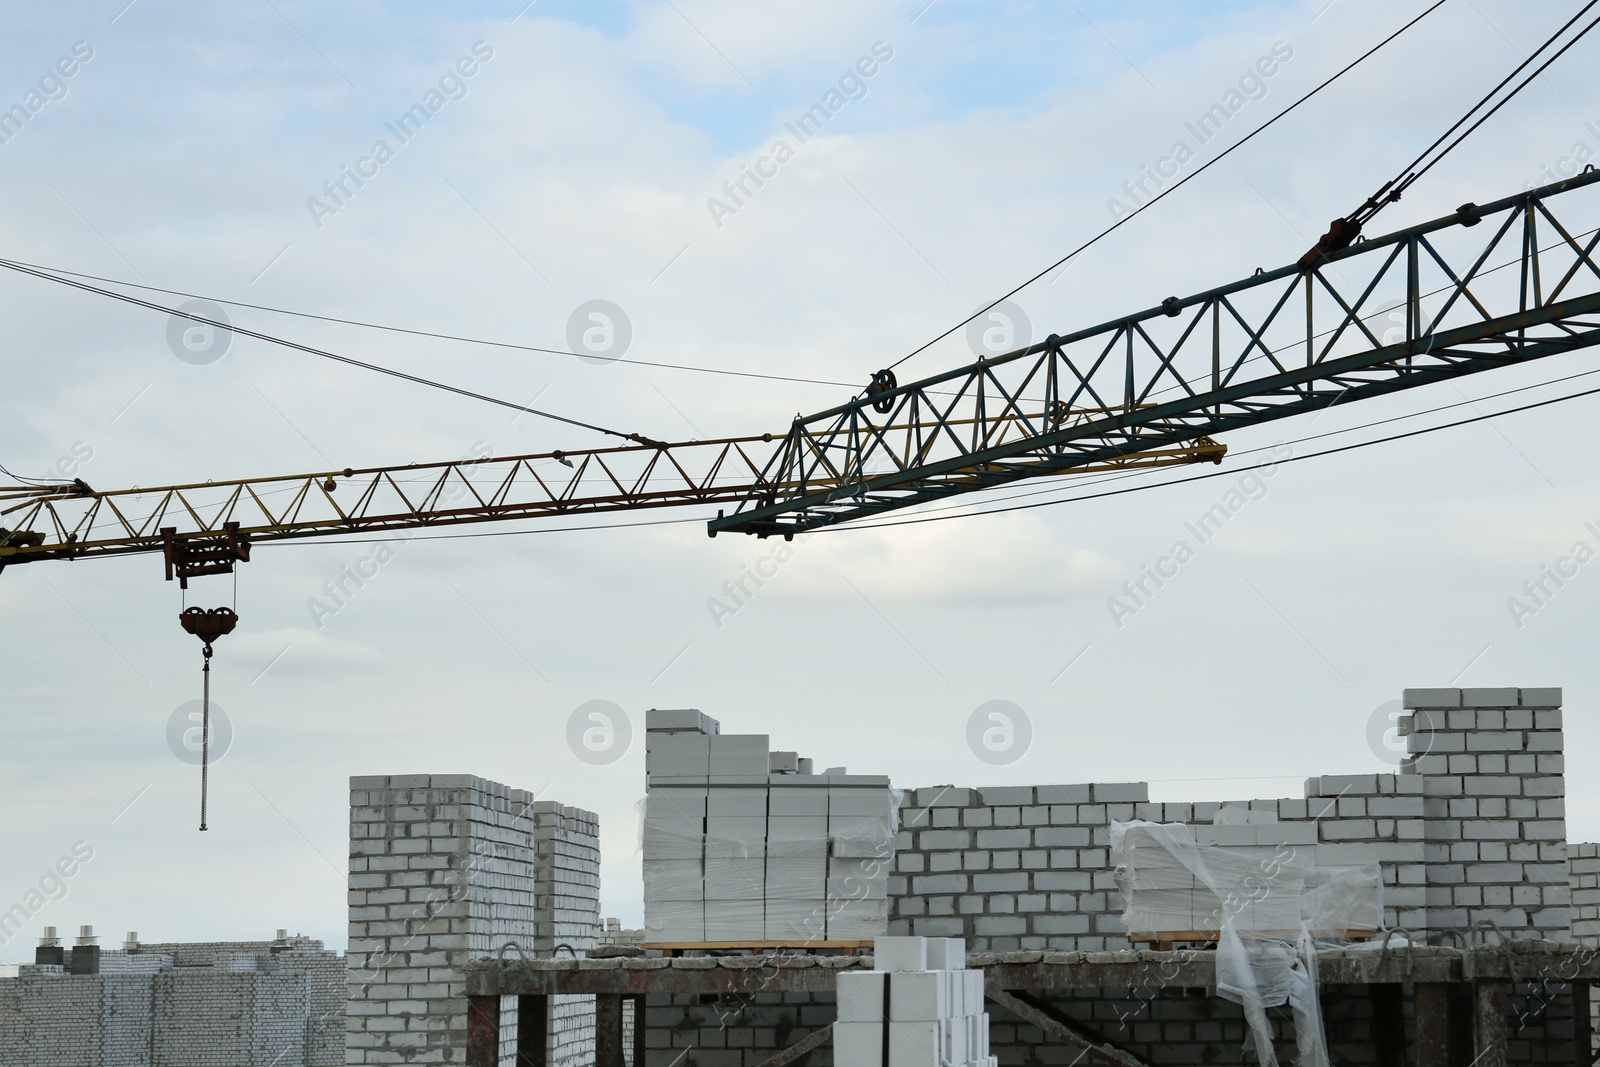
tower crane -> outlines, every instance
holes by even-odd
[[[116,490],[95,490],[82,481],[0,488],[0,568],[42,561],[160,552],[168,580],[231,572],[256,545],[301,538],[358,535],[520,519],[541,520],[652,508],[722,507],[707,531],[786,536],[1029,479],[1224,460],[1226,447],[1215,438],[1236,429],[1600,344],[1600,172],[1592,171],[1482,205],[1466,204],[1446,216],[1196,293],[902,385],[888,369],[850,402],[795,420],[786,433],[359,468]],[[1392,328],[1372,324],[1386,313],[1401,323]]]
[[[1600,171],[1585,174],[1483,205],[1465,204],[1447,216],[1336,250],[1315,249],[1300,261],[1186,297],[1168,297],[1150,308],[900,386],[891,370],[881,371],[863,396],[795,422],[738,508],[709,522],[710,533],[794,534],[1025,479],[1095,469],[1129,455],[1206,444],[1227,431],[1582,348],[1600,342],[1600,270],[1593,255],[1600,236]],[[1369,321],[1388,312],[1403,317],[1403,325],[1375,333]]]
[[[901,386],[890,368],[877,373],[863,394],[837,407],[795,420],[787,433],[675,443],[649,441],[604,448],[104,491],[78,481],[0,489],[0,568],[41,561],[161,552],[168,580],[234,572],[256,545],[275,541],[632,510],[725,504],[707,530],[783,537],[1032,478],[1223,460],[1226,448],[1213,437],[1231,430],[1600,344],[1600,172],[1590,172],[1340,249],[1319,247],[1301,261],[1147,309]],[[211,646],[238,623],[233,608],[188,608],[179,616],[183,628],[204,642],[202,746],[208,746]],[[1377,334],[1368,321],[1395,310],[1404,325]],[[202,750],[201,831],[206,829],[208,753]]]
[[[1594,27],[1600,17],[1555,46],[1600,0],[1591,0],[1404,170],[1291,264],[1185,297],[1168,296],[1153,307],[901,385],[891,365],[846,403],[794,421],[786,433],[668,443],[537,412],[560,421],[628,439],[629,445],[544,453],[102,491],[80,481],[0,487],[0,568],[41,561],[161,552],[168,581],[234,572],[259,544],[302,538],[360,535],[519,519],[548,519],[649,508],[722,505],[707,531],[786,537],[1029,479],[1224,460],[1226,449],[1215,437],[1237,429],[1600,344],[1600,171],[1583,174],[1367,240],[1361,234],[1371,219]],[[238,624],[232,607],[190,608],[180,614],[181,626],[204,643],[203,744],[209,744],[209,680],[213,643]],[[1144,204],[1141,211],[1211,166],[1443,4],[1436,3],[1250,134]],[[300,345],[292,347],[496,404],[505,401]],[[168,312],[158,305],[8,261],[0,265]],[[202,750],[201,830],[206,829],[207,754]],[[1373,331],[1377,316],[1397,313],[1400,326]],[[1076,250],[1110,234],[1126,217]]]

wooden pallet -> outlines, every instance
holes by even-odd
[[[862,950],[871,951],[873,942],[869,940],[828,940],[796,941],[775,940],[767,941],[683,942],[661,943],[645,943],[641,947],[647,950],[659,950],[664,956],[676,957],[690,951],[711,952],[742,951],[752,955],[760,955],[783,951],[801,953],[819,950],[837,951],[845,955],[853,955]]]
[[[1147,945],[1158,951],[1171,951],[1178,943],[1191,942],[1217,942],[1220,936],[1219,931],[1163,931],[1159,933],[1131,933],[1126,936],[1133,945]],[[1241,936],[1295,940],[1300,936],[1299,931],[1241,931]],[[1370,930],[1346,930],[1342,936],[1342,940],[1353,941],[1373,940],[1378,932]]]

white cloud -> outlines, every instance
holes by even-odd
[[[1009,521],[938,522],[885,529],[812,534],[796,541],[794,561],[773,584],[773,597],[857,602],[857,592],[873,601],[940,603],[956,602],[989,605],[1058,603],[1085,595],[1120,573],[1120,564],[1097,551],[1074,547],[1041,520],[1021,515]]]
[[[0,151],[5,254],[254,303],[558,348],[573,307],[600,296],[628,309],[638,358],[858,383],[1101,228],[1108,198],[1277,37],[1296,48],[1262,112],[1285,104],[1419,9],[1368,0],[1271,4],[1129,7],[1097,24],[1155,83],[1154,90],[1070,10],[941,1],[913,26],[916,5],[763,6],[677,2],[759,88],[753,92],[667,4],[642,4],[621,38],[531,12],[517,23],[363,5],[285,7],[356,90],[270,10],[138,4],[113,26],[64,6],[33,9],[9,25],[0,60],[21,85],[73,40],[91,35],[99,54],[71,90]],[[397,769],[480,773],[599,810],[610,844],[631,832],[642,758],[597,772],[566,754],[560,733],[573,707],[600,696],[628,708],[698,704],[725,723],[862,770],[883,766],[905,785],[996,780],[965,748],[961,724],[981,701],[1004,695],[1035,713],[1039,748],[1009,780],[1191,777],[1199,753],[1210,777],[1363,770],[1365,713],[1402,686],[1446,684],[1489,643],[1466,684],[1565,684],[1577,702],[1600,686],[1580,622],[1600,601],[1582,578],[1521,633],[1506,625],[1503,600],[1593,515],[1592,437],[1582,401],[1503,428],[1558,491],[1490,431],[1462,430],[1287,467],[1192,568],[1119,635],[1097,590],[1164,552],[1225,480],[1005,516],[805,537],[751,609],[715,628],[704,604],[778,542],[705,535],[700,526],[410,544],[319,633],[304,601],[371,546],[262,545],[239,575],[241,629],[218,646],[217,699],[248,726],[253,749],[229,757],[335,858],[344,835],[343,776]],[[178,595],[149,556],[90,564],[36,563],[0,574],[6,710],[0,720],[0,804],[8,853],[49,856],[91,824],[107,840],[103,863],[73,889],[86,921],[183,937],[298,926],[340,944],[345,922],[339,877],[238,777],[221,776],[218,832],[246,834],[277,890],[198,918],[184,905],[215,867],[194,845],[187,767],[107,830],[107,820],[148,782],[170,709],[198,694],[196,643],[175,626]],[[594,445],[600,438],[250,342],[209,368],[179,363],[166,348],[164,317],[7,275],[0,279],[7,384],[0,396],[0,463],[37,473],[86,440],[85,480],[105,488],[456,457],[483,439],[499,454]],[[1476,11],[1447,5],[1418,32],[1094,250],[1066,276],[1019,296],[1039,335],[1086,325],[1293,259],[1518,59],[1494,25],[1525,46],[1559,13],[1481,0]],[[836,404],[848,389],[628,367],[428,341],[239,309],[236,322],[652,437],[782,432],[795,415]],[[1381,230],[1509,193],[1585,134],[1594,109],[1573,89],[1596,53],[1587,43],[1465,146],[1381,218]],[[897,50],[871,87],[719,230],[704,202],[879,35]],[[480,36],[497,52],[471,86],[319,232],[304,202]],[[1589,736],[1576,715],[1569,736],[1574,838],[1594,835]],[[1289,436],[1459,398],[1428,393],[1283,426]],[[109,738],[96,796],[77,793],[67,758],[83,735]],[[608,858],[605,911],[637,919],[633,856]],[[1353,680],[1348,687],[1241,582],[1246,575]],[[905,364],[902,380],[967,361],[956,338]],[[1097,742],[1107,706],[1161,745]],[[973,638],[1007,644],[1007,666],[959,653]],[[871,615],[846,578],[905,633],[905,643]],[[1500,371],[1481,378],[1484,392],[1521,377]],[[330,880],[294,893],[305,869]],[[202,582],[191,602],[228,600]]]

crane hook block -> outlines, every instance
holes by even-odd
[[[892,369],[882,369],[874,375],[867,389],[867,395],[872,401],[873,409],[881,414],[888,414],[893,408],[893,399],[885,394],[891,393],[897,386],[897,380]]]
[[[191,607],[179,614],[180,624],[185,631],[200,638],[204,644],[206,658],[210,659],[212,642],[221,637],[234,631],[238,621],[238,616],[231,608],[223,607],[208,609],[197,607]]]

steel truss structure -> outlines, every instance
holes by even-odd
[[[1226,431],[1568,351],[1600,342],[1600,271],[1594,256],[1600,216],[1598,173],[1592,172],[1354,245],[1303,268],[1292,265],[1181,299],[905,385],[876,387],[849,403],[796,421],[752,491],[733,513],[710,521],[709,531],[791,535],[1023,479],[1075,472],[1123,457],[1210,439]]]
[[[710,521],[709,530],[784,536],[1028,478],[1222,460],[1226,448],[1212,437],[1242,427],[1600,343],[1600,269],[1593,254],[1600,239],[1600,173],[1589,173],[1334,252],[1307,269],[1285,267],[1001,356],[902,386],[888,386],[881,374],[867,396],[795,422],[780,442],[773,434],[357,469],[101,492],[81,483],[0,487],[0,564],[163,551],[170,575],[226,572],[258,542],[394,531],[515,519],[551,519],[646,508],[728,505],[735,510]],[[1557,208],[1586,209],[1587,229],[1557,219]]]
[[[154,552],[167,554],[167,578],[231,572],[235,561],[248,560],[251,543],[345,534],[387,532],[516,519],[572,517],[636,509],[739,503],[755,489],[774,436],[760,436],[543,453],[499,458],[484,455],[451,462],[357,469],[102,492],[81,483],[0,488],[0,568],[28,561]],[[1206,441],[1125,457],[1096,468],[1103,470],[1221,460],[1225,446]]]
[[[568,517],[645,507],[730,502],[747,495],[769,450],[770,435],[644,446],[626,446],[503,457],[477,455],[461,460],[100,492],[82,484],[11,488],[0,492],[0,567],[32,560],[164,551],[169,528],[177,541],[203,544],[238,539],[248,543],[362,532],[373,533],[509,519]]]

